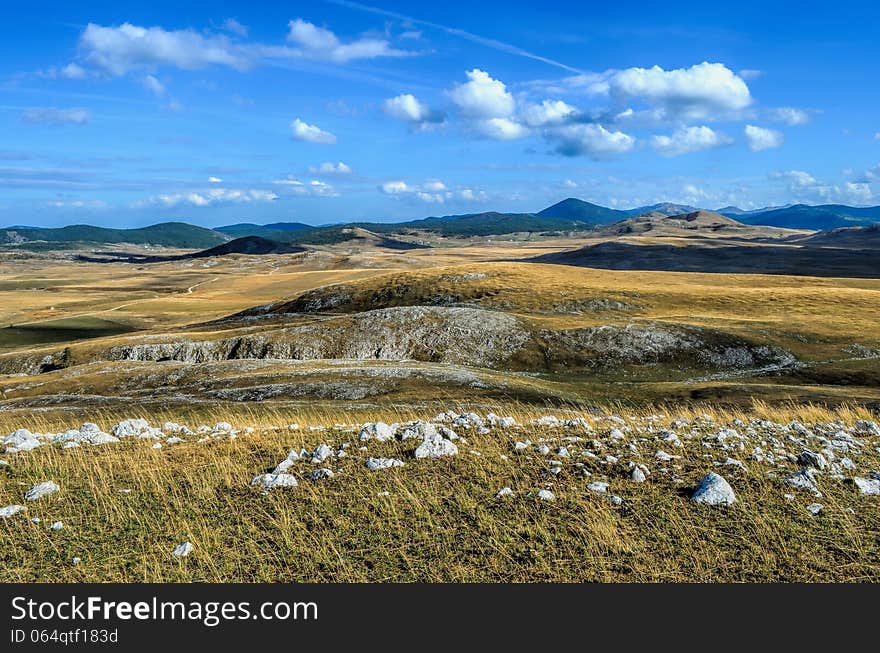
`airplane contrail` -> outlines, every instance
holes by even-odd
[[[575,73],[582,74],[584,71],[555,60],[532,53],[517,46],[474,34],[461,29],[440,24],[408,16],[400,13],[347,0],[324,0],[328,3],[348,8],[381,15],[436,29],[461,38],[504,52],[538,61]]]

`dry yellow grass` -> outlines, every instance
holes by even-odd
[[[644,485],[629,482],[625,468],[586,461],[587,478],[566,462],[562,475],[547,475],[547,457],[513,452],[513,440],[559,437],[576,434],[528,428],[469,437],[456,458],[413,461],[410,442],[369,443],[368,452],[358,451],[357,432],[333,427],[381,417],[387,420],[432,416],[431,411],[388,408],[340,412],[331,408],[281,413],[244,408],[239,412],[177,414],[172,416],[193,425],[223,418],[257,430],[231,440],[183,443],[152,450],[149,441],[128,440],[116,445],[62,449],[49,446],[7,457],[11,464],[0,472],[0,504],[21,503],[21,494],[33,483],[53,479],[62,491],[30,504],[27,516],[40,516],[42,523],[34,524],[20,514],[0,522],[0,576],[6,581],[261,581],[880,581],[880,511],[876,497],[861,497],[851,485],[824,481],[823,515],[813,518],[804,506],[815,499],[800,492],[792,502],[782,496],[792,490],[767,474],[768,468],[746,460],[748,472],[723,471],[737,492],[739,503],[729,507],[701,507],[687,500],[689,489],[713,466],[698,438],[685,442],[675,463],[682,485],[654,473]],[[338,475],[326,481],[309,481],[309,463],[298,469],[299,487],[263,495],[248,486],[252,476],[272,469],[293,448],[313,448],[323,441],[337,446],[350,441],[349,454],[331,465]],[[711,415],[718,424],[756,417],[810,422],[869,417],[863,409],[848,406],[832,411],[816,406],[755,407]],[[16,425],[45,430],[75,425],[58,413],[22,421],[0,418],[0,433]],[[606,477],[624,502],[620,508],[585,487],[588,481]],[[406,467],[372,472],[363,467],[367,456],[396,456],[406,461]],[[525,423],[545,412],[522,404],[490,407]],[[183,540],[196,545],[187,559],[173,559],[169,552]],[[525,493],[551,486],[557,500],[544,503]],[[858,464],[878,468],[878,452],[866,447]],[[697,406],[673,414],[693,419],[707,411]],[[509,485],[518,496],[498,500],[494,493]],[[553,411],[562,418],[584,414],[571,409]],[[46,527],[54,520],[64,520],[64,530],[52,531]],[[652,449],[646,449],[643,457],[653,469]],[[293,420],[303,426],[298,432],[286,429]],[[148,415],[155,424],[172,415]],[[640,413],[670,418],[659,409]],[[324,432],[305,429],[318,424],[328,427]],[[112,416],[97,416],[106,429]],[[632,413],[610,406],[604,412]]]

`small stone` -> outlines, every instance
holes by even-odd
[[[172,555],[176,557],[186,557],[191,553],[193,549],[193,545],[188,541],[180,544],[172,550]]]
[[[334,450],[326,444],[320,444],[311,455],[311,462],[314,464],[319,464],[323,462],[328,458],[334,455]]]
[[[394,430],[387,424],[383,422],[365,423],[359,435],[359,440],[363,441],[373,439],[382,442],[390,440],[394,438]]]
[[[587,487],[591,491],[599,493],[606,493],[609,487],[609,483],[601,481],[595,481],[588,484]]]
[[[57,531],[62,530],[64,526],[62,521],[56,521],[49,526],[50,530]]]
[[[811,492],[818,497],[823,496],[816,483],[815,475],[813,470],[808,468],[804,468],[789,475],[784,479],[787,484],[793,487],[806,490]]]
[[[332,478],[334,475],[333,471],[327,468],[320,468],[313,471],[310,475],[310,479],[314,481]]]
[[[823,470],[827,467],[827,460],[821,453],[817,453],[807,449],[806,449],[800,453],[797,459],[799,463],[805,467],[811,467],[816,469]]]
[[[0,509],[0,516],[4,519],[9,519],[14,514],[23,510],[28,510],[23,506],[14,505],[10,506],[5,506]]]
[[[259,485],[263,487],[266,492],[277,487],[297,487],[298,483],[296,477],[292,475],[284,473],[275,474],[271,473],[267,473],[255,477],[251,482],[251,486]]]
[[[873,478],[870,479],[855,477],[853,481],[861,494],[872,496],[876,496],[880,495],[880,480]]]
[[[77,565],[81,563],[81,558],[79,557],[73,557],[72,562],[73,565]]]
[[[633,482],[642,483],[646,481],[646,476],[644,472],[640,467],[637,466],[632,469],[631,475],[631,479]]]
[[[52,481],[47,481],[42,483],[35,485],[25,493],[25,500],[30,501],[34,501],[60,490],[59,486]]]
[[[538,498],[545,501],[551,501],[555,500],[555,495],[550,491],[545,489],[541,489],[537,494]]]
[[[816,503],[811,503],[806,507],[809,512],[815,516],[819,515],[823,511],[824,507],[822,504]]]
[[[427,439],[413,451],[416,459],[430,458],[437,458],[445,456],[452,456],[458,454],[458,447],[451,441],[438,435],[431,438]]]
[[[401,460],[393,458],[374,458],[372,457],[367,460],[366,465],[369,470],[378,470],[387,469],[395,467],[401,467],[406,464]]]
[[[723,477],[713,472],[709,472],[700,482],[697,488],[691,497],[691,500],[698,503],[704,503],[710,505],[730,505],[736,502],[736,498],[733,489]]]
[[[504,487],[496,493],[496,498],[501,498],[505,496],[508,496],[513,494],[513,490],[509,487]]]
[[[624,500],[620,497],[616,495],[609,496],[609,500],[611,504],[617,506],[622,505],[623,501]]]

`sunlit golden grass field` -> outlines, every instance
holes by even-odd
[[[562,473],[548,474],[550,455],[514,450],[514,441],[545,439],[552,449],[564,441],[575,453],[594,437],[602,440],[613,425],[597,421],[595,433],[528,426],[479,435],[461,431],[460,454],[449,458],[415,460],[412,441],[357,442],[358,423],[381,418],[387,421],[432,417],[434,412],[390,407],[341,411],[325,406],[278,413],[251,408],[213,413],[144,414],[155,425],[170,417],[193,426],[224,420],[255,431],[200,443],[193,438],[154,450],[153,441],[133,438],[114,444],[63,449],[49,445],[4,457],[10,465],[0,468],[0,505],[22,503],[22,493],[35,483],[54,479],[61,491],[28,504],[28,511],[0,521],[0,575],[6,581],[262,581],[880,581],[880,509],[876,497],[860,495],[852,484],[822,479],[824,512],[814,517],[804,506],[818,499],[767,475],[799,469],[793,460],[774,466],[754,462],[741,452],[746,471],[716,466],[728,454],[705,448],[703,435],[684,440],[671,467],[680,483],[660,472],[652,454],[658,446],[643,435],[629,435],[619,448],[635,442],[640,454],[625,453],[654,470],[645,483],[634,483],[623,466],[575,456],[561,464]],[[265,495],[248,485],[254,476],[271,470],[293,449],[313,449],[324,442],[349,454],[326,464],[336,472],[334,478],[312,481],[308,474],[318,466],[303,460],[295,469],[299,487],[275,489]],[[705,437],[734,420],[771,419],[784,425],[794,419],[809,423],[870,418],[870,414],[859,408],[771,407],[758,404],[746,410],[712,413]],[[739,500],[732,506],[698,506],[687,497],[706,472],[719,471],[731,482]],[[44,431],[80,426],[60,413],[0,418],[0,434],[18,427]],[[672,414],[654,410],[634,412],[608,405],[597,414],[617,414],[635,424],[650,415],[666,427],[672,418],[702,421],[706,407],[684,407]],[[525,425],[548,411],[522,405],[476,406],[483,415],[492,409]],[[857,459],[860,469],[879,469],[879,438],[864,445]],[[406,462],[403,467],[370,472],[364,462],[371,456],[396,457]],[[194,552],[184,559],[170,556],[174,546],[190,541]],[[608,480],[609,494],[599,494],[586,487],[593,480]],[[105,430],[120,416],[97,413],[95,418]],[[561,418],[596,415],[571,409],[552,411]],[[533,493],[551,488],[556,501],[540,501]],[[505,485],[515,491],[513,496],[495,498]],[[47,529],[56,519],[65,522],[60,532]],[[622,497],[619,507],[608,501],[611,494]],[[561,439],[573,436],[586,438],[577,444]]]

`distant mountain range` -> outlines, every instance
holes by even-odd
[[[0,229],[0,244],[24,244],[30,242],[63,243],[87,243],[110,244],[125,243],[171,247],[202,249],[212,247],[228,241],[229,237],[217,231],[180,222],[166,222],[142,228],[128,229],[117,229],[83,225],[74,225],[57,228],[10,228]]]
[[[80,243],[101,244],[126,243],[197,249],[207,249],[237,238],[254,236],[278,242],[305,245],[326,245],[364,238],[364,232],[381,235],[429,233],[447,237],[493,236],[522,232],[563,232],[592,230],[640,216],[668,216],[692,214],[700,210],[696,207],[670,203],[661,203],[624,210],[610,208],[573,198],[568,198],[533,214],[489,212],[434,217],[400,222],[352,222],[319,227],[297,222],[278,222],[262,225],[245,222],[209,229],[180,222],[167,222],[136,229],[114,229],[84,225],[75,225],[58,228],[14,227],[0,228],[0,246],[33,249],[64,249]],[[833,204],[814,206],[798,204],[749,211],[729,206],[713,212],[747,225],[821,231],[880,223],[880,207],[855,207]],[[388,238],[388,243],[400,242]]]

